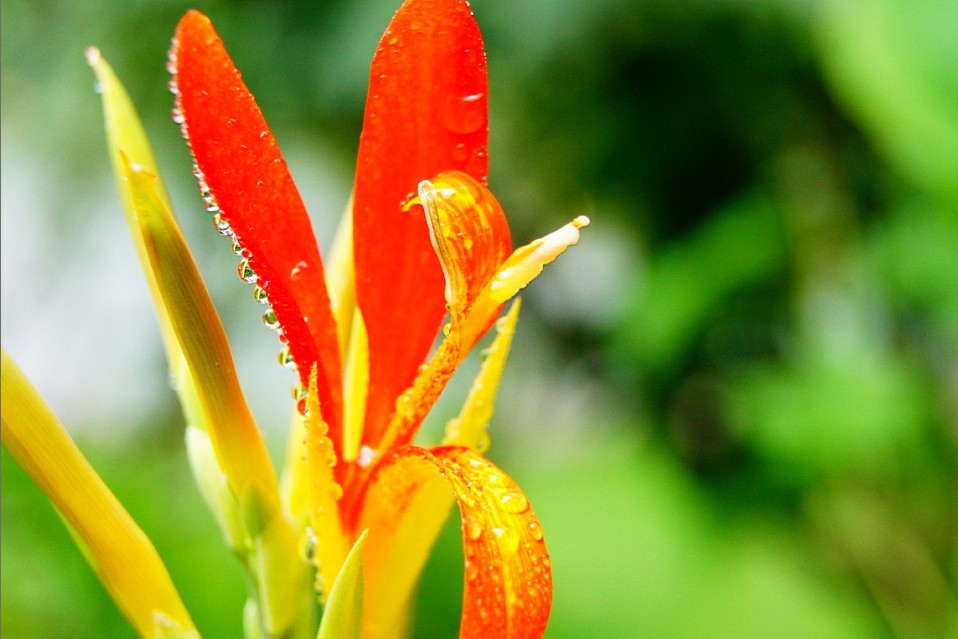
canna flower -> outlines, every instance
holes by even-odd
[[[111,156],[128,219],[157,307],[167,353],[187,423],[187,446],[194,475],[226,539],[248,571],[252,586],[244,617],[248,637],[314,637],[317,599],[324,609],[319,637],[400,637],[407,634],[412,596],[429,551],[455,502],[461,515],[465,571],[460,637],[541,637],[547,624],[552,592],[550,561],[539,522],[523,492],[508,475],[483,456],[496,391],[518,317],[519,299],[501,316],[507,302],[578,238],[584,216],[514,252],[504,212],[487,186],[487,76],[482,38],[465,0],[408,0],[393,18],[373,59],[353,197],[325,266],[306,211],[268,124],[206,16],[191,10],[178,25],[170,55],[175,119],[189,145],[204,204],[241,259],[239,273],[265,308],[264,321],[281,340],[280,362],[296,373],[292,427],[284,472],[278,477],[239,386],[224,331],[176,222],[146,137],[124,90],[97,50],[87,52],[103,94]],[[493,326],[496,333],[461,412],[447,426],[443,444],[428,449],[414,444],[417,431],[463,358]],[[187,636],[196,632],[165,575],[156,595],[130,596],[130,582],[110,590],[119,603],[132,598],[138,607],[127,615],[143,636],[179,636],[158,628],[158,620]],[[8,410],[8,358],[4,356],[4,442],[34,477],[42,477],[49,463],[28,453],[43,441],[32,437],[21,414]],[[90,498],[63,481],[41,483],[61,512],[83,511]],[[127,542],[95,545],[94,564],[125,555]],[[91,535],[75,525],[81,543]]]

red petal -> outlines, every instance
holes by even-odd
[[[365,630],[372,637],[389,634],[389,622],[406,601],[445,518],[449,502],[437,485],[445,481],[459,502],[465,559],[463,605],[460,637],[472,639],[535,639],[543,636],[551,607],[552,585],[550,561],[538,520],[516,483],[492,463],[468,448],[440,447],[428,451],[413,446],[398,450],[376,473],[367,496],[357,530],[370,529],[365,552],[366,572]]]
[[[355,190],[354,229],[357,297],[368,331],[370,351],[370,380],[364,442],[375,447],[398,395],[413,382],[415,373],[428,354],[445,313],[442,273],[430,243],[427,226],[422,216],[402,212],[402,204],[414,195],[419,182],[447,170],[461,170],[484,182],[487,174],[487,86],[485,53],[479,30],[465,0],[410,0],[402,6],[385,33],[373,61],[367,106],[359,152]]]
[[[326,288],[323,267],[308,215],[276,142],[264,118],[207,17],[192,10],[179,23],[171,54],[177,91],[177,107],[183,119],[183,129],[197,165],[226,222],[244,250],[275,313],[296,362],[304,387],[314,363],[318,363],[318,387],[324,415],[335,433],[341,421],[341,366],[335,325]]]

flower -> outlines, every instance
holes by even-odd
[[[299,556],[300,541],[305,537],[324,614],[319,636],[394,637],[403,634],[416,581],[454,500],[462,517],[465,576],[461,637],[540,637],[544,632],[551,604],[551,569],[540,523],[516,483],[480,454],[488,444],[486,428],[518,315],[518,299],[500,320],[503,305],[578,238],[584,216],[513,252],[508,225],[498,202],[487,188],[487,77],[482,38],[465,0],[408,0],[393,17],[373,60],[353,198],[327,265],[322,261],[306,210],[266,121],[206,16],[192,10],[179,23],[170,54],[175,118],[190,146],[203,201],[241,259],[239,273],[266,307],[264,322],[276,331],[284,345],[279,361],[297,372],[297,406],[284,475],[278,479],[237,381],[225,333],[175,220],[145,135],[122,87],[96,49],[88,54],[102,88],[111,154],[126,212],[159,312],[167,353],[187,422],[187,446],[196,479],[228,542],[247,568],[253,588],[246,612],[248,636],[307,636],[312,634],[315,597],[310,568]],[[443,445],[427,449],[413,444],[417,430],[461,361],[494,324],[498,330],[461,413],[448,424]],[[155,595],[126,612],[142,635],[151,634],[151,619],[175,619],[177,632],[194,632],[185,611]],[[61,481],[47,492],[61,510],[82,512],[88,499]],[[14,415],[20,462],[38,476],[50,469],[27,454],[36,443]],[[124,554],[122,547],[96,546],[105,558]],[[4,401],[4,443],[8,440],[8,412]],[[113,592],[121,605],[129,584]],[[4,378],[13,366],[4,355]],[[441,327],[443,339],[430,356]]]

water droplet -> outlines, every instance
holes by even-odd
[[[410,415],[413,409],[412,393],[410,390],[406,390],[396,399],[395,406],[397,412],[401,415]]]
[[[479,354],[481,362],[484,362],[488,359],[492,352],[491,346],[490,348],[484,348],[480,350]]]
[[[307,394],[305,387],[300,383],[298,383],[291,388],[291,395],[294,400],[299,400],[305,398]]]
[[[540,525],[535,521],[531,521],[528,525],[529,530],[531,535],[535,540],[540,541],[543,539],[543,533]]]
[[[274,310],[272,308],[268,308],[263,314],[262,319],[264,325],[271,329],[275,330],[279,328],[279,322]]]
[[[462,96],[449,98],[441,114],[441,119],[444,126],[453,133],[468,134],[478,132],[486,123],[485,93],[481,92]]]
[[[302,536],[300,542],[300,548],[302,557],[309,563],[313,562],[317,551],[318,539],[311,527],[307,527]]]
[[[308,415],[308,410],[307,401],[306,397],[301,397],[297,402],[296,407],[299,414],[305,417],[309,416]]]
[[[253,296],[256,301],[262,304],[267,304],[268,300],[267,295],[264,289],[260,286],[256,286],[253,290]]]
[[[377,451],[369,446],[363,445],[360,448],[356,462],[362,468],[368,467],[377,456]]]
[[[491,442],[490,437],[488,431],[484,430],[480,435],[475,447],[477,452],[481,453],[485,453],[489,449]]]
[[[500,497],[499,501],[502,509],[507,512],[513,514],[519,514],[524,512],[529,509],[529,504],[526,498],[519,491],[508,491]]]
[[[460,163],[464,162],[468,159],[468,154],[464,143],[457,143],[454,148],[452,157],[455,162]]]
[[[474,517],[467,517],[464,527],[467,537],[473,541],[478,540],[482,533],[484,525],[482,520]]]
[[[278,352],[277,359],[280,365],[289,370],[294,371],[297,369],[296,361],[287,346]]]
[[[308,263],[304,261],[299,261],[291,270],[290,274],[290,278],[293,279],[297,278],[304,270],[308,268]]]
[[[217,213],[215,213],[213,219],[214,226],[221,235],[228,236],[232,235],[232,230],[229,224],[224,217]]]
[[[334,483],[330,489],[330,494],[334,500],[338,501],[342,498],[343,494],[343,489],[338,483]],[[335,459],[334,462],[330,466],[335,465]]]
[[[468,581],[475,581],[478,576],[478,568],[476,564],[472,561],[466,560],[464,565],[465,571],[465,576]]]
[[[185,123],[185,117],[181,111],[178,108],[174,108],[171,112],[171,118],[174,123],[178,125],[181,125]]]
[[[452,330],[452,324],[447,322],[443,327],[443,333],[445,336],[449,336],[451,334]]]
[[[257,275],[250,265],[248,260],[244,259],[238,264],[237,272],[241,280],[247,283],[255,283],[259,279]],[[265,315],[264,320],[265,322]]]
[[[395,45],[399,42],[399,38],[395,36],[388,38],[387,44],[391,46],[391,45]]]

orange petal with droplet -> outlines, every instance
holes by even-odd
[[[357,301],[367,326],[370,354],[370,383],[363,443],[376,447],[398,394],[411,385],[419,365],[426,359],[445,314],[442,274],[431,247],[427,228],[421,216],[402,211],[404,203],[415,195],[418,183],[443,171],[458,170],[484,182],[487,171],[487,85],[485,52],[478,27],[465,0],[410,0],[403,4],[383,36],[372,63],[369,92],[358,157],[355,189],[354,232]]]
[[[341,412],[341,364],[335,323],[330,308],[323,267],[309,218],[286,164],[260,110],[207,17],[192,10],[180,21],[171,53],[179,117],[198,168],[198,177],[208,187],[213,203],[248,256],[250,264],[271,305],[294,358],[304,387],[314,363],[319,363],[319,392],[325,415],[337,443]]]
[[[552,586],[550,559],[544,543],[541,526],[528,501],[515,482],[493,464],[468,448],[441,447],[428,450],[410,446],[394,453],[376,472],[363,506],[358,529],[370,529],[365,552],[366,591],[364,637],[388,636],[391,625],[405,613],[410,594],[448,512],[450,490],[459,503],[465,557],[463,607],[460,635],[462,639],[530,639],[543,637],[551,606]]]

